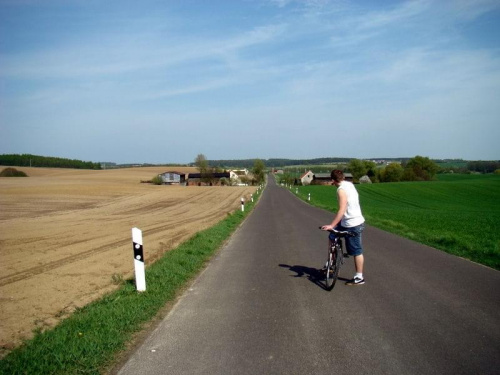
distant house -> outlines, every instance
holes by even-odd
[[[307,185],[311,184],[312,181],[314,177],[314,173],[311,171],[306,171],[300,178],[301,184],[303,185]]]
[[[159,175],[162,180],[162,184],[173,185],[175,184],[182,185],[186,183],[185,173],[178,172],[174,171],[169,171],[163,173]]]
[[[246,185],[246,181],[250,178],[250,173],[248,169],[237,169],[229,171],[230,175],[230,177],[231,185],[235,185],[239,186]]]
[[[187,186],[218,186],[222,185],[221,183],[221,179],[224,178],[230,181],[231,174],[228,172],[223,172],[219,173],[208,173],[202,178],[202,173],[188,173]]]

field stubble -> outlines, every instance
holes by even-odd
[[[0,308],[2,319],[0,326],[0,345],[4,354],[25,339],[31,337],[33,329],[43,329],[55,325],[60,319],[117,287],[120,281],[133,276],[131,227],[139,227],[143,232],[146,263],[150,264],[164,253],[201,230],[211,226],[239,207],[241,196],[247,197],[256,190],[252,187],[206,187],[158,186],[139,183],[169,169],[164,167],[147,167],[100,171],[34,168],[20,168],[31,177],[0,179]],[[173,168],[187,173],[192,168]]]

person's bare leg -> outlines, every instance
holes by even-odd
[[[364,257],[362,253],[361,255],[357,256],[354,257],[355,269],[357,273],[363,273],[364,261]]]

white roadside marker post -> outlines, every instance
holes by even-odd
[[[252,193],[251,198],[252,204],[254,202],[253,195]]]
[[[296,194],[298,194],[298,188],[296,188]]]
[[[311,194],[309,192],[308,195],[308,201],[310,201]]]
[[[242,196],[241,201],[241,211],[244,212],[244,199]]]
[[[142,292],[146,290],[145,272],[145,268],[143,250],[142,231],[137,228],[132,228],[132,233],[134,256],[134,264],[135,272],[136,288],[138,292]]]

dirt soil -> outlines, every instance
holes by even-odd
[[[29,178],[0,178],[0,317],[0,357],[31,336],[34,329],[51,327],[79,307],[83,306],[116,288],[120,280],[133,277],[133,254],[131,230],[135,226],[142,230],[146,265],[151,264],[163,254],[199,231],[211,226],[239,207],[241,197],[249,198],[255,191],[255,187],[230,187],[162,186],[140,183],[141,180],[149,180],[156,174],[171,170],[182,172],[196,172],[193,168],[146,167],[96,171],[82,170],[15,167],[28,174]]]

